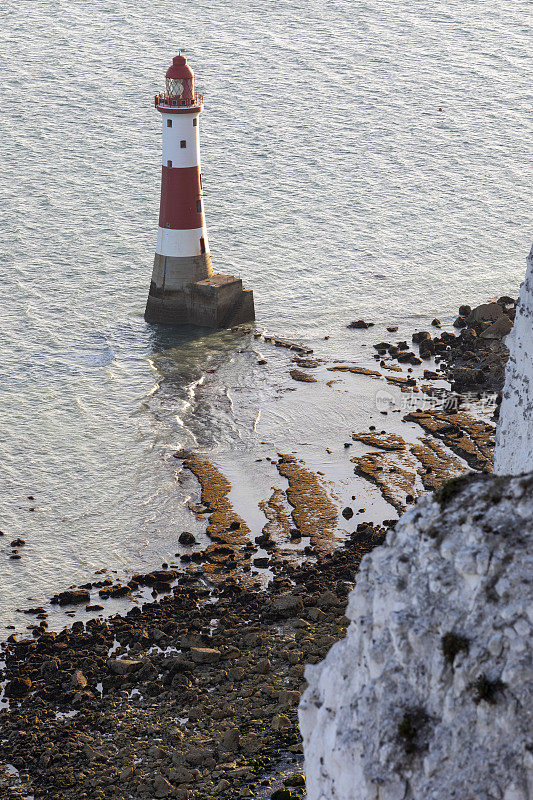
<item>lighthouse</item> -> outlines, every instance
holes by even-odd
[[[243,288],[242,279],[213,272],[205,219],[200,158],[200,115],[203,109],[203,96],[195,91],[194,74],[185,57],[179,52],[166,72],[165,91],[155,96],[155,108],[160,113],[162,122],[162,171],[160,208],[156,250],[151,283],[145,313],[145,320],[150,323],[168,325],[195,325],[212,328],[224,328],[255,320],[253,292]]]

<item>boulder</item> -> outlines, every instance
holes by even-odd
[[[252,562],[255,567],[262,568],[267,568],[271,560],[267,557],[256,557],[258,558],[254,558]]]
[[[163,798],[167,797],[174,796],[174,788],[164,776],[160,773],[155,776],[153,784],[155,796],[158,798]]]
[[[419,353],[421,358],[430,358],[435,351],[435,346],[432,340],[425,340],[420,343],[419,348]]]
[[[194,535],[187,531],[183,531],[180,535],[178,539],[179,543],[185,546],[193,546],[196,542]]]
[[[496,321],[504,312],[502,306],[495,302],[482,304],[472,310],[467,319],[467,323],[471,326],[477,323],[489,321],[492,322]]]
[[[429,332],[425,331],[419,331],[421,332],[416,332],[412,335],[412,339],[413,343],[419,343],[425,340],[431,339],[431,335]]]
[[[238,750],[240,746],[240,734],[238,728],[234,727],[222,733],[219,740],[219,746],[221,750],[226,751],[233,752]]]
[[[290,375],[294,380],[302,382],[317,382],[317,379],[313,376],[307,373],[305,373],[300,370],[295,369],[291,369],[289,372]]]
[[[56,595],[51,599],[51,603],[62,605],[88,603],[90,600],[90,591],[82,589],[76,590],[67,590]]]
[[[87,684],[87,679],[84,674],[80,670],[76,670],[73,675],[71,679],[71,683],[73,687],[80,689],[86,688]]]
[[[481,333],[481,338],[486,339],[502,339],[510,333],[513,327],[513,323],[509,317],[504,314]]]
[[[129,596],[131,595],[131,588],[126,585],[117,584],[113,586],[105,587],[99,590],[99,594],[103,599],[114,598],[119,598]]]
[[[452,370],[453,379],[453,383],[452,387],[454,391],[462,392],[478,388],[485,380],[485,373],[480,369],[465,367],[457,367]]]
[[[143,660],[127,659],[114,659],[110,658],[107,662],[108,670],[113,674],[122,676],[133,673],[141,669],[143,665]]]
[[[298,773],[285,779],[283,782],[285,786],[291,787],[304,786],[305,784],[305,778],[302,773]]]
[[[421,359],[410,352],[399,354],[397,359],[399,363],[407,363],[413,365],[418,365],[422,363]]]
[[[265,675],[269,673],[271,669],[271,663],[268,658],[264,658],[259,660],[255,666],[253,671],[257,674]]]
[[[336,606],[338,602],[337,596],[330,590],[326,590],[326,591],[320,594],[317,599],[317,605],[321,608],[328,608]]]
[[[190,656],[193,662],[199,664],[206,664],[215,663],[219,661],[221,657],[221,651],[217,649],[204,647],[191,647],[190,652]]]
[[[283,714],[279,714],[274,717],[271,724],[273,730],[277,731],[281,730],[285,730],[291,727],[291,722],[288,716]]]
[[[353,321],[347,325],[348,328],[357,329],[367,329],[374,326],[374,323],[370,322],[367,322],[363,320],[355,320],[357,321]]]
[[[270,605],[270,611],[275,615],[282,618],[288,618],[298,616],[303,610],[303,602],[301,597],[290,594],[283,594],[272,601]]]
[[[453,344],[457,338],[456,334],[447,331],[443,331],[440,336],[440,341],[447,344]]]
[[[7,683],[5,690],[5,696],[12,699],[20,699],[28,695],[31,689],[32,683],[31,679],[29,677],[21,676],[16,676]]]

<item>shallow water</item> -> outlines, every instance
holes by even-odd
[[[206,451],[233,478],[236,503],[268,497],[271,485],[282,485],[274,467],[254,459],[293,450],[337,484],[339,497],[349,496],[356,486],[341,441],[375,412],[375,383],[356,379],[327,394],[325,387],[294,384],[288,376],[289,353],[233,333],[156,331],[142,321],[156,237],[160,167],[160,121],[151,101],[178,46],[184,46],[207,98],[201,133],[206,212],[215,269],[240,275],[255,292],[258,329],[305,341],[321,357],[369,360],[371,343],[385,336],[382,324],[395,322],[404,336],[436,315],[450,321],[458,305],[518,291],[529,246],[531,76],[528,72],[529,23],[527,3],[421,2],[231,2],[169,3],[4,0],[1,25],[3,134],[0,152],[0,260],[4,289],[0,325],[2,502],[0,508],[0,605],[3,624],[21,620],[13,610],[91,576],[101,566],[122,570],[156,565],[178,551],[177,538],[182,529],[202,531],[185,507],[193,483],[178,484],[173,452],[182,445]],[[368,334],[345,330],[346,322],[363,316],[378,323]],[[27,541],[21,561],[9,561],[9,541],[19,535]],[[261,512],[254,509],[253,528],[261,526]],[[257,366],[259,353],[268,359],[267,367]]]

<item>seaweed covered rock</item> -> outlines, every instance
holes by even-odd
[[[480,798],[527,800],[533,791],[533,760],[527,746],[531,722],[532,675],[528,650],[532,632],[528,609],[532,605],[530,544],[533,531],[533,476],[507,477],[473,474],[451,482],[435,495],[425,497],[401,519],[384,544],[364,558],[346,612],[351,622],[345,639],[332,647],[323,663],[305,668],[309,685],[301,700],[300,717],[306,764],[308,800],[442,800]]]

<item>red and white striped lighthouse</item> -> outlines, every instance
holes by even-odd
[[[226,327],[254,320],[253,292],[244,290],[240,279],[213,273],[203,206],[200,160],[199,117],[203,107],[203,96],[195,92],[194,74],[181,52],[166,72],[165,92],[155,96],[155,106],[162,118],[162,173],[159,224],[152,279],[145,314],[147,322],[173,325],[190,324],[211,327]]]

